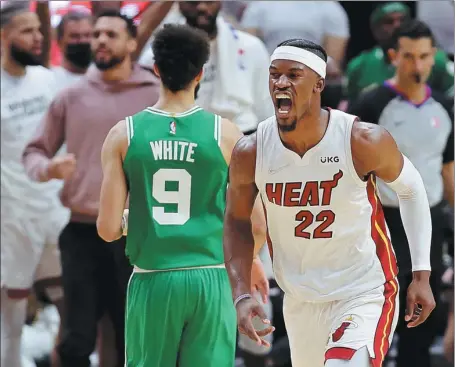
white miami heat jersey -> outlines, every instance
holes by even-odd
[[[380,286],[397,275],[397,267],[394,253],[389,239],[381,205],[377,196],[374,176],[370,176],[366,182],[359,178],[354,167],[351,152],[351,130],[356,117],[337,110],[331,110],[328,127],[322,140],[302,157],[285,147],[280,139],[276,119],[272,117],[259,124],[257,135],[256,182],[265,208],[268,230],[268,242],[272,257],[275,276],[280,287],[289,295],[311,302],[327,302],[349,298]]]

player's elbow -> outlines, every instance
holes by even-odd
[[[97,228],[98,235],[105,241],[108,242],[112,242],[119,239],[120,238],[122,234],[119,226],[116,227],[112,225],[112,221],[111,221],[104,219],[100,216],[98,216],[96,224]]]

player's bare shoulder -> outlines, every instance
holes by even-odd
[[[243,135],[239,129],[234,123],[227,119],[223,118],[221,120],[221,129],[220,127],[221,135],[221,150],[224,157],[228,165],[230,164],[231,156],[234,148],[238,141]]]
[[[127,124],[125,120],[121,120],[114,125],[110,130],[104,142],[103,146],[103,150],[119,151],[124,159],[125,155],[126,157],[127,148],[128,150],[129,140]]]
[[[390,133],[384,128],[376,124],[360,121],[356,121],[352,127],[351,142],[351,148],[354,165],[359,176],[365,176],[373,171],[382,164],[388,153],[388,151],[393,152],[398,150],[396,143]]]
[[[257,134],[253,132],[253,134],[242,137],[236,144],[232,153],[230,168],[230,181],[238,181],[242,183],[247,184],[254,182],[255,178],[256,159],[257,149]]]
[[[122,120],[118,122],[112,127],[110,131],[115,137],[120,138],[127,138],[128,136],[128,131],[127,124],[126,120]]]

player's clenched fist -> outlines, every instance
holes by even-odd
[[[270,326],[270,322],[267,318],[265,313],[262,307],[254,297],[249,297],[239,301],[236,306],[237,313],[238,327],[240,333],[247,335],[250,339],[254,341],[259,345],[270,346],[270,345],[263,337],[273,332],[276,329],[272,326]],[[264,324],[269,326],[264,328],[260,330],[256,330],[253,325],[252,320],[254,316],[258,316]]]
[[[430,271],[416,272],[414,273],[427,273],[427,275],[419,278],[420,274],[414,275],[414,278],[408,288],[407,295],[407,305],[405,319],[409,328],[418,326],[426,320],[434,309],[436,304],[429,282]]]
[[[58,156],[54,157],[49,163],[47,170],[47,175],[49,179],[60,179],[65,180],[71,177],[75,170],[76,166],[76,159],[74,154],[64,154],[66,155]]]

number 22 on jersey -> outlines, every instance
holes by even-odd
[[[305,183],[299,182],[275,183],[266,183],[266,193],[268,201],[276,205],[288,207],[312,207],[329,206],[331,201],[332,191],[337,185],[343,174],[340,169],[338,173],[334,174],[333,179],[325,181],[309,181]],[[325,209],[315,214],[308,210],[301,210],[294,216],[297,222],[294,232],[294,236],[306,239],[324,239],[333,237],[333,232],[329,229],[335,220],[335,213],[331,210]],[[310,232],[305,230],[314,223],[318,224],[314,230]]]

